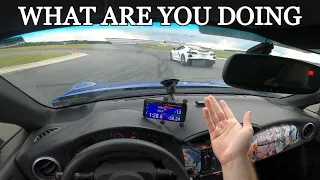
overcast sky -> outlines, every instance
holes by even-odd
[[[131,39],[164,40],[176,41],[186,43],[190,43],[215,49],[241,50],[245,51],[259,42],[221,36],[201,34],[197,25],[179,26],[175,24],[171,26],[160,26],[157,22],[152,26],[101,26],[97,25],[91,26],[79,26],[60,28],[30,33],[22,35],[26,42],[58,41],[75,40],[88,40],[103,41],[107,38],[127,38]],[[308,53],[308,54],[298,51],[290,49],[275,46],[272,53],[274,55],[279,55],[294,58],[302,59],[314,62],[320,62],[319,55]],[[216,28],[217,31],[223,31],[223,28]]]

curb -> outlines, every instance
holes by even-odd
[[[14,66],[7,67],[3,68],[0,69],[0,74],[2,74],[17,71],[33,68],[48,65],[53,64],[70,60],[85,56],[89,55],[88,54],[82,53],[72,53],[74,54],[58,57],[49,59],[36,62],[32,63],[25,64]]]

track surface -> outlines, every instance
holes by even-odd
[[[23,91],[44,103],[48,102],[53,98],[61,94],[69,89],[77,83],[86,81],[103,82],[127,81],[142,80],[161,80],[167,78],[177,78],[183,80],[193,80],[197,81],[204,80],[213,80],[222,79],[222,70],[225,60],[217,59],[216,64],[210,68],[196,65],[188,66],[183,66],[177,61],[170,61],[168,51],[145,48],[132,45],[122,45],[108,44],[104,45],[92,45],[92,49],[87,49],[77,50],[77,52],[83,52],[89,55],[68,61],[11,73],[2,75]],[[57,51],[62,52],[71,50],[35,50],[26,53],[52,52]],[[27,52],[6,52],[9,54],[22,53]]]

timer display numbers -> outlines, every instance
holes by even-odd
[[[148,118],[150,118],[162,120],[178,122],[183,122],[183,105],[173,104],[169,104],[154,102],[147,102],[146,104],[145,102],[144,116]]]

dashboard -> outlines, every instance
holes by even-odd
[[[185,166],[192,178],[201,178],[221,173],[221,165],[211,149],[210,140],[206,125],[203,119],[202,112],[203,105],[195,102],[202,101],[207,95],[178,95],[175,97],[179,100],[188,99],[188,107],[183,124],[179,122],[169,121],[163,122],[159,120],[147,118],[143,116],[144,98],[132,98],[119,100],[96,102],[58,110],[51,116],[50,123],[38,131],[32,132],[20,150],[15,160],[30,180],[42,180],[36,175],[37,171],[35,163],[40,159],[44,157],[49,157],[59,164],[58,170],[62,171],[76,154],[88,147],[94,144],[112,139],[125,138],[144,140],[158,145],[166,149],[181,161]],[[288,107],[278,105],[269,99],[261,97],[236,95],[216,95],[217,100],[222,99],[226,101],[237,119],[241,124],[242,116],[247,110],[251,110],[252,114],[252,121],[255,133],[254,140],[250,148],[251,154],[250,158],[253,162],[262,160],[276,154],[285,152],[310,141],[317,135],[318,121],[313,116],[303,111]],[[306,136],[305,132],[307,125],[313,133]],[[162,101],[162,97],[158,96],[156,97],[147,97]],[[111,158],[107,154],[105,159]],[[120,154],[119,157],[124,157],[124,154]]]

